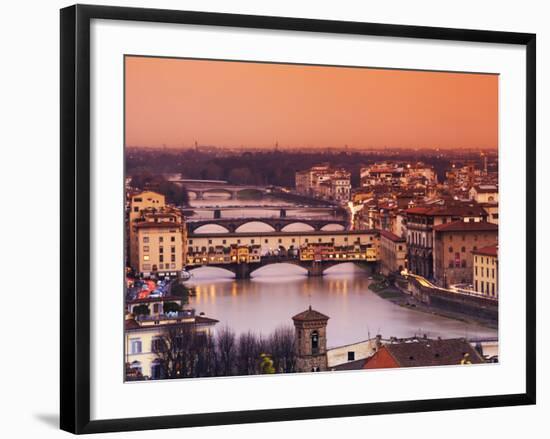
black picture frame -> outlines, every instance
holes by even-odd
[[[184,11],[100,6],[77,5],[61,9],[60,29],[61,149],[61,274],[60,427],[76,434],[153,429],[340,417],[536,404],[536,315],[536,243],[535,217],[536,181],[535,170],[536,148],[536,34],[352,22]],[[216,413],[187,414],[123,419],[90,420],[90,409],[90,200],[90,23],[92,19],[121,20],[315,32],[509,44],[526,46],[526,155],[527,161],[526,226],[526,301],[526,393],[503,395],[308,407]]]

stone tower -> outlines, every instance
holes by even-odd
[[[326,333],[327,324],[329,317],[315,310],[313,310],[310,305],[308,309],[292,317],[294,323],[295,329],[296,368],[298,372],[314,372],[327,370]]]

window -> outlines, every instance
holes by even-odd
[[[307,239],[306,237],[305,242],[308,243],[309,241],[308,237]]]
[[[477,277],[478,273],[478,268],[479,267],[475,266],[475,274]]]
[[[280,237],[278,240],[279,245],[281,242],[282,244],[282,240]]]
[[[348,361],[354,361],[355,359],[355,352],[353,351],[348,351],[347,355]]]
[[[251,244],[254,244],[255,242],[255,240],[253,239],[251,239]]]
[[[175,262],[176,260],[176,256],[177,255],[173,254],[171,256],[171,262]]]
[[[319,347],[319,335],[317,331],[313,331],[311,335],[311,343],[312,353],[314,354],[318,353]]]
[[[495,276],[495,270],[493,267],[492,272],[492,277],[494,280]]]
[[[148,255],[143,255],[143,259],[144,261],[148,261],[150,260],[150,256]]]
[[[171,236],[171,242],[175,242],[175,236]]]
[[[164,250],[163,252],[164,249],[163,246],[160,246],[159,249],[159,253],[162,254],[163,254]]]
[[[208,242],[208,244],[212,244],[212,239],[209,239]]]
[[[268,239],[265,239],[264,242],[266,244],[268,244]]]
[[[464,253],[466,252],[466,250],[464,246],[462,247],[461,248],[461,252]]]
[[[138,354],[142,352],[142,344],[141,339],[137,338],[133,338],[131,339],[130,340],[130,353],[133,354]]]
[[[226,244],[227,242],[227,240],[225,239],[221,241],[223,242],[221,243]]]
[[[164,344],[162,337],[158,336],[154,336],[151,342],[151,351],[155,353],[163,352]]]
[[[453,253],[453,248],[451,245],[448,250],[450,252],[448,253]]]
[[[478,280],[475,280],[475,291],[478,291]]]
[[[143,246],[143,251],[145,252],[149,252],[149,246]]]
[[[163,236],[159,237],[159,243],[163,243],[163,237],[161,237]]]
[[[144,236],[143,239],[143,243],[149,243],[149,238],[148,236]]]
[[[162,254],[160,255],[159,256],[159,262],[162,262],[160,263],[164,262],[164,258]]]
[[[161,360],[157,358],[151,364],[151,379],[155,380],[156,379],[160,379],[164,378],[165,374],[164,373],[164,369],[162,366],[162,360]]]
[[[318,242],[321,243],[322,242],[322,238],[318,238]]]
[[[399,245],[398,247],[398,251],[402,251],[402,245]]]
[[[344,237],[344,241],[347,242],[348,241],[348,237],[346,237],[348,236]]]
[[[138,203],[142,202],[142,198],[140,197],[136,197],[135,199],[134,197],[134,202]]]
[[[146,271],[151,269],[151,265],[149,264],[143,264],[143,270]]]
[[[449,241],[451,241],[452,243],[453,239],[453,235],[449,235]]]
[[[239,239],[237,239],[237,243],[240,244],[241,242],[241,240]]]
[[[188,241],[191,246],[193,244],[193,240],[191,239]]]
[[[171,246],[171,253],[175,253],[176,251],[176,250],[175,246]]]
[[[462,260],[461,262],[461,266],[462,268],[466,268],[466,260]]]
[[[138,207],[134,207],[133,210],[135,212],[139,212],[139,208]]]
[[[292,241],[290,242],[295,243],[295,238],[292,238]]]

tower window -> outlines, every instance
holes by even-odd
[[[311,335],[311,341],[312,353],[314,354],[318,353],[319,347],[319,336],[318,331],[313,331]]]

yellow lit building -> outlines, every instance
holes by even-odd
[[[186,238],[187,232],[183,215],[179,209],[165,205],[165,196],[151,191],[146,191],[132,196],[130,200],[129,227],[130,255],[129,259],[130,265],[136,272],[147,276],[153,274],[174,274],[184,268],[186,260]]]
[[[400,237],[389,231],[381,230],[380,233],[380,245],[379,249],[380,257],[380,266],[382,274],[387,275],[391,273],[401,272],[406,266],[407,250],[405,238]]]
[[[498,297],[498,245],[491,245],[479,249],[472,252],[474,260],[473,272],[474,290],[490,297]]]
[[[137,270],[139,264],[138,249],[138,242],[136,236],[136,231],[133,226],[133,225],[142,218],[143,211],[150,209],[161,209],[166,206],[165,197],[164,195],[151,191],[144,191],[138,193],[132,194],[128,196],[129,200],[128,217],[128,241],[129,245],[128,249],[129,253],[128,257],[129,265]]]

